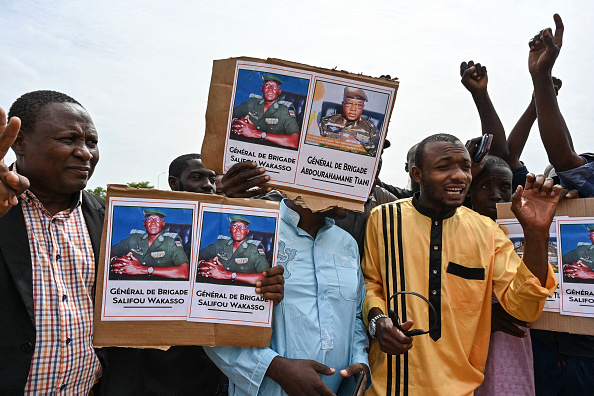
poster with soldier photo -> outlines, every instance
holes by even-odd
[[[198,213],[198,202],[186,201],[174,201],[122,197],[110,199],[108,211],[108,226],[105,259],[104,288],[102,320],[178,320],[186,317],[190,299],[190,270],[196,260],[194,252],[196,243],[195,233]]]
[[[193,275],[192,296],[188,320],[263,326],[269,325],[272,311],[272,303],[255,293],[256,283],[264,277],[262,272],[276,265],[276,253],[280,212],[262,209],[210,204],[201,204],[199,220],[200,238],[198,254],[199,258],[198,265]]]
[[[211,168],[225,173],[236,163],[250,160],[265,168],[271,184],[282,190],[300,193],[307,204],[315,211],[322,201],[308,198],[321,195],[340,202],[342,207],[359,210],[371,192],[398,86],[397,80],[375,78],[332,70],[311,67],[278,60],[274,63],[256,62],[240,59],[215,60],[206,118],[207,122],[206,134],[203,142],[202,161]],[[228,114],[223,114],[221,101],[228,103]],[[232,72],[233,86],[228,87]],[[220,140],[224,131],[224,143]],[[225,115],[226,123],[221,125]]]
[[[587,218],[571,218],[557,221],[559,244],[558,248],[562,266],[561,289],[562,287],[561,314],[579,316],[594,317],[594,217]]]
[[[524,236],[522,227],[516,219],[505,219],[503,220],[497,220],[497,222],[506,235],[507,235],[514,245],[514,249],[519,256],[522,257],[524,252]],[[557,248],[557,220],[564,218],[565,217],[555,217],[550,227],[549,232],[548,261],[551,265],[559,283],[559,270]],[[560,312],[561,287],[558,287],[552,296],[548,297],[543,310],[550,312]]]

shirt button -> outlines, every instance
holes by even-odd
[[[438,220],[437,222],[436,220],[434,224],[437,226],[439,224]]]
[[[30,352],[33,348],[33,344],[31,342],[27,341],[25,341],[21,346],[22,351],[25,352]]]
[[[436,244],[433,248],[434,250],[438,250],[438,246]]]
[[[65,389],[66,388],[66,384],[62,384],[60,387],[60,389],[61,391]]]
[[[67,295],[65,294],[62,295],[62,300],[63,302],[66,301],[67,297]]]
[[[437,291],[435,290],[433,290],[431,291],[432,295],[436,295],[437,293]]]
[[[431,272],[433,272],[433,274],[437,274],[438,272],[439,271],[435,269]]]
[[[56,256],[56,260],[60,260],[61,257],[60,254],[57,254]]]
[[[67,346],[71,341],[71,338],[67,337],[69,338],[66,338],[66,342]]]

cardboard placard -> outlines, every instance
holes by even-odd
[[[556,312],[543,312],[537,321],[531,323],[531,328],[538,329],[577,334],[594,335],[594,318],[575,316],[562,315]],[[583,199],[574,199],[564,200],[560,202],[557,208],[555,216],[584,217],[594,215],[594,198],[585,198]],[[514,219],[515,217],[511,210],[511,203],[497,204],[497,219]]]
[[[297,199],[315,212],[337,206],[362,212],[364,203],[368,198],[374,181],[399,83],[394,79],[375,78],[341,71],[324,69],[276,59],[266,60],[242,57],[214,61],[206,118],[206,132],[202,148],[202,161],[208,167],[220,173],[226,173],[233,164],[247,160],[254,161],[266,169],[270,179],[269,184],[282,191],[291,199]]]
[[[136,317],[131,320],[120,319],[116,320],[101,320],[104,309],[104,292],[107,282],[111,282],[112,271],[105,267],[110,263],[109,251],[117,241],[111,241],[114,229],[110,235],[110,217],[106,211],[102,240],[101,253],[97,277],[95,297],[94,326],[94,346],[99,347],[114,346],[144,348],[162,348],[173,345],[228,346],[245,346],[264,347],[269,345],[271,333],[270,322],[266,328],[261,325],[242,325],[221,323],[187,322],[186,313],[179,317],[160,318],[159,320],[135,320],[143,318]],[[245,199],[233,199],[218,195],[209,195],[185,192],[175,192],[146,189],[138,189],[120,185],[109,185],[108,189],[107,206],[109,211],[111,201],[120,202],[120,206],[126,209],[126,202],[130,201],[130,207],[138,209],[132,201],[137,200],[140,206],[146,207],[148,202],[162,202],[151,206],[161,210],[173,217],[176,210],[191,210],[192,224],[196,224],[197,213],[190,203],[196,203],[195,209],[202,205],[216,208],[222,206],[236,208],[232,215],[244,213],[239,208],[244,207],[247,213],[278,213],[279,203],[269,201]],[[190,281],[197,278],[197,263],[199,232],[195,230],[193,238],[192,252],[189,256],[192,264],[188,274]],[[131,281],[140,285],[155,281],[143,279]],[[169,290],[176,289],[174,279],[167,283]],[[123,299],[137,297],[124,293]],[[252,288],[244,288],[247,296]],[[117,294],[109,298],[120,298]],[[167,298],[171,296],[155,296]],[[161,252],[156,252],[157,258]],[[149,296],[142,295],[147,300]]]

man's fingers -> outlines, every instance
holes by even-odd
[[[536,178],[536,177],[533,173],[529,173],[526,177],[526,180],[524,188],[527,190],[532,189],[534,185]]]
[[[345,378],[349,377],[361,371],[366,371],[361,363],[353,363],[340,371],[341,376]]]
[[[410,330],[413,326],[414,322],[413,320],[407,320],[407,321],[401,324],[401,328],[405,331],[406,331]]]
[[[265,271],[264,272],[264,276],[267,277],[272,277],[277,275],[281,275],[281,277],[284,273],[284,268],[282,265],[278,265],[276,266],[271,268]]]
[[[558,45],[560,48],[562,44],[562,39],[564,32],[564,25],[561,18],[559,14],[554,14],[554,16],[553,16],[556,28],[555,29],[555,38],[559,40]]]
[[[17,137],[20,129],[21,122],[18,117],[12,117],[10,121],[6,127],[6,117],[3,110],[0,108],[1,113],[0,114],[0,159],[3,159],[10,148],[13,144]]]
[[[330,375],[334,374],[335,370],[334,368],[331,368],[323,364],[316,361],[312,361],[312,367],[317,373],[325,375]]]
[[[465,71],[469,68],[468,64],[466,62],[462,62],[460,65],[460,75],[463,76],[464,76]]]

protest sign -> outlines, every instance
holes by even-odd
[[[531,323],[531,328],[538,329],[579,334],[594,335],[594,317],[565,315],[560,312],[543,312],[538,320]],[[558,222],[565,221],[565,219],[580,218],[586,216],[592,216],[594,213],[594,198],[586,198],[582,199],[570,199],[560,201],[557,207],[555,217],[558,218]],[[501,220],[506,219],[516,219],[511,209],[511,203],[505,204],[497,204],[497,218]],[[562,259],[558,258],[559,271],[562,271]],[[557,291],[562,299],[564,291],[560,287]],[[561,237],[557,234],[558,244]]]
[[[291,198],[300,196],[306,206],[317,212],[335,205],[360,211],[371,193],[399,83],[393,79],[375,78],[340,71],[323,69],[275,59],[234,58],[214,61],[206,118],[207,122],[201,157],[206,166],[221,173],[227,172],[235,163],[247,160],[253,161],[266,169],[271,185],[281,190]]]
[[[559,240],[559,257],[561,257],[562,269],[561,283],[562,295],[560,310],[562,314],[567,315],[594,317],[594,217],[587,218],[575,218],[559,221],[557,225]]]
[[[95,303],[94,344],[98,347],[111,346],[154,347],[182,345],[268,346],[270,339],[270,316],[272,304],[256,295],[253,279],[242,282],[244,275],[255,277],[260,269],[274,264],[278,231],[279,207],[277,202],[246,199],[231,199],[224,196],[130,188],[126,186],[109,185],[97,281]],[[236,267],[232,287],[240,287],[244,300],[262,307],[258,312],[266,312],[255,321],[226,321],[205,317],[188,319],[194,284],[206,271],[211,279],[215,277],[212,259],[198,261],[201,251],[221,234],[224,228],[230,240],[237,237],[241,243],[254,247],[259,257],[261,249],[266,260],[250,274],[241,274],[241,269]],[[252,266],[252,256],[243,255],[233,258],[239,267]],[[203,217],[211,212],[219,216],[219,228],[214,228],[212,218]],[[246,221],[253,225],[248,238],[244,237]],[[211,285],[224,288],[225,278],[218,284],[213,279]],[[259,218],[270,219],[264,227]]]
[[[279,215],[264,209],[239,207],[224,205],[202,204],[200,211],[200,226],[201,233],[199,253],[200,263],[193,278],[192,297],[188,319],[192,321],[207,321],[217,323],[248,324],[254,326],[270,326],[273,305],[255,293],[254,283],[259,279],[261,272],[275,265]]]
[[[502,220],[497,220],[497,222],[512,242],[514,244],[514,248],[517,254],[522,258],[524,251],[524,235],[523,230],[519,222],[514,219],[504,219]],[[550,227],[549,234],[548,257],[548,261],[552,266],[558,281],[559,281],[559,270],[557,250],[557,220],[564,217],[555,217]],[[560,298],[560,293],[561,289],[558,287],[554,294],[546,300],[544,311],[559,312]]]

